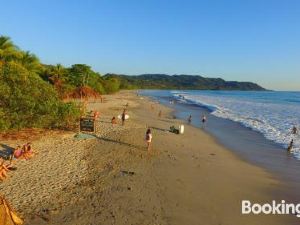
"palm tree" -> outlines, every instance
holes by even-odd
[[[4,62],[7,61],[15,59],[19,57],[20,55],[20,51],[19,53],[18,49],[13,43],[10,39],[9,37],[5,36],[0,36],[0,61]]]
[[[64,67],[60,64],[56,64],[55,66],[51,66],[49,70],[48,70],[46,74],[47,74],[48,78],[54,85],[54,86],[58,93],[61,98],[63,97],[65,93],[64,93],[65,91],[63,83],[65,80],[66,71]]]
[[[33,54],[28,51],[24,52],[23,51],[19,59],[16,60],[21,63],[23,67],[25,67],[29,72],[34,73],[38,73],[41,69],[42,67],[40,63],[38,58]]]
[[[64,79],[65,72],[65,68],[60,64],[56,64],[55,66],[50,69],[49,76],[50,74],[49,78],[53,83],[55,85],[63,81]]]
[[[13,49],[15,47],[13,43],[12,42],[9,37],[5,36],[0,36],[0,52],[1,50],[5,51],[3,50]]]

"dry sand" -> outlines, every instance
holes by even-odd
[[[233,225],[242,224],[246,225],[291,224],[296,224],[297,220],[295,216],[273,216],[241,215],[241,200],[246,199],[259,202],[268,202],[275,198],[274,194],[282,185],[265,171],[242,160],[219,144],[210,136],[199,129],[187,125],[183,135],[176,135],[167,131],[171,125],[177,125],[184,122],[172,118],[170,109],[155,103],[146,98],[137,97],[132,92],[122,92],[116,95],[106,96],[106,103],[90,103],[88,108],[100,111],[100,118],[97,124],[96,138],[84,140],[74,140],[75,133],[54,134],[45,136],[33,142],[33,147],[38,154],[31,160],[19,160],[14,163],[18,170],[9,173],[9,178],[0,184],[0,193],[4,195],[29,225],[57,224],[80,225],[114,224],[155,225],[173,224],[178,225],[194,224],[215,225]],[[123,127],[119,124],[114,126],[110,122],[111,118],[121,113],[126,103],[129,103],[128,112],[130,118]],[[152,127],[153,137],[153,144],[151,155],[147,152],[144,138],[147,126]],[[2,144],[14,147],[17,141],[1,140]],[[158,118],[159,109],[163,111],[163,116]],[[154,109],[150,108],[154,103]]]

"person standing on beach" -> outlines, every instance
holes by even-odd
[[[188,124],[191,124],[192,120],[192,116],[191,114],[188,118]]]
[[[162,115],[162,111],[160,110],[158,114],[158,117],[161,117]]]
[[[94,111],[93,118],[94,116],[94,120],[97,120],[99,118],[99,114],[100,115],[98,111]]]
[[[288,152],[291,152],[293,147],[293,141],[294,143],[293,139],[292,139],[287,149]]]
[[[117,120],[115,116],[114,116],[111,121],[112,125],[113,125],[117,124]]]
[[[150,151],[152,139],[152,135],[151,130],[149,127],[146,132],[146,137],[145,137],[147,144],[147,149],[149,153]]]
[[[124,109],[122,115],[121,114],[122,126],[123,126],[125,122],[126,116],[126,109]]]

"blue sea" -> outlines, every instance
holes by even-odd
[[[292,135],[292,127],[295,126],[300,130],[300,92],[261,91],[260,92],[252,91],[182,91],[175,90],[173,91],[164,91],[166,95],[172,97],[181,103],[197,105],[207,108],[211,114],[217,117],[237,122],[244,126],[261,133],[265,138],[272,141],[286,149],[292,138],[294,141],[294,146],[292,154],[298,159],[300,159],[300,134]]]

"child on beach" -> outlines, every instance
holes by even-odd
[[[146,132],[146,139],[145,137],[147,144],[147,149],[149,153],[151,145],[152,139],[152,135],[151,130],[149,127]]]
[[[118,124],[117,123],[117,121],[115,116],[114,116],[111,121],[112,125]]]

